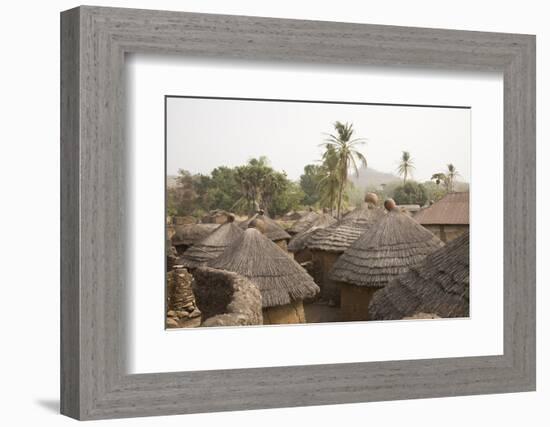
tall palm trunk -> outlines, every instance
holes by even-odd
[[[339,187],[338,197],[337,206],[337,219],[340,220],[341,218],[341,207],[342,203],[343,187],[342,182]]]

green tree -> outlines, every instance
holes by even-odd
[[[439,185],[435,182],[427,181],[422,184],[426,191],[427,196],[427,200],[435,202],[439,200],[444,197],[447,193],[445,186]]]
[[[302,204],[302,201],[305,195],[298,183],[287,180],[283,191],[278,192],[273,196],[270,207],[270,214],[273,216],[283,215],[290,211],[299,209]]]
[[[337,159],[336,172],[336,176],[338,180],[338,189],[336,205],[337,207],[337,218],[340,219],[341,215],[341,211],[344,193],[348,183],[348,173],[352,169],[358,177],[359,173],[357,162],[359,162],[363,167],[367,167],[367,161],[365,156],[358,151],[357,147],[366,141],[361,138],[352,139],[354,133],[353,124],[343,123],[338,121],[333,124],[337,135],[329,134],[327,140],[323,145],[326,149],[323,160],[328,153],[332,156],[332,151],[328,151],[330,146],[333,150]]]
[[[413,181],[409,181],[404,184],[396,188],[394,192],[393,197],[395,201],[398,205],[409,204],[417,204],[421,206],[425,205],[428,199],[427,193],[425,187],[421,184]]]
[[[333,213],[336,199],[337,201],[338,192],[340,185],[338,166],[338,159],[336,151],[333,146],[327,146],[323,155],[323,159],[321,169],[322,173],[322,177],[319,183],[319,188],[320,202],[323,207],[329,208],[331,216]]]
[[[194,178],[187,170],[180,169],[176,178],[176,185],[167,191],[167,210],[173,215],[178,215],[182,216],[187,215],[191,215],[195,207],[195,203],[198,197],[198,195],[195,189]]]
[[[320,201],[321,180],[323,179],[325,172],[323,165],[309,164],[304,167],[304,173],[300,177],[300,187],[304,194],[304,197],[302,203],[308,206],[312,206]]]
[[[402,154],[399,165],[397,169],[398,174],[403,177],[403,183],[405,184],[408,176],[410,175],[413,169],[415,169],[414,162],[409,152],[407,151],[403,151]]]

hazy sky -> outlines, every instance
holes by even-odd
[[[402,150],[409,151],[417,168],[413,172],[413,178],[421,181],[428,180],[433,173],[444,170],[447,163],[453,163],[461,174],[460,181],[470,181],[470,109],[331,104],[176,98],[171,97],[167,103],[167,173],[174,176],[180,168],[195,173],[207,174],[214,168],[221,165],[232,167],[243,164],[252,157],[267,156],[275,169],[285,171],[290,179],[298,179],[303,172],[304,165],[318,161],[321,157],[322,148],[318,145],[326,138],[325,133],[334,132],[332,125],[336,120],[353,123],[356,136],[368,140],[360,149],[367,158],[368,166],[383,172],[395,173]]]

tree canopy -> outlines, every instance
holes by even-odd
[[[393,197],[395,201],[398,205],[413,204],[417,204],[421,206],[425,205],[428,199],[427,193],[425,187],[421,184],[413,181],[409,181],[404,184],[397,187],[394,191]]]

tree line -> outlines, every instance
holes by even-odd
[[[304,165],[304,171],[298,182],[291,181],[285,173],[273,169],[265,156],[250,159],[246,164],[234,167],[219,166],[207,174],[193,174],[181,169],[176,178],[176,185],[167,189],[167,209],[169,215],[191,215],[199,217],[212,209],[221,209],[244,215],[251,214],[261,208],[272,216],[278,216],[305,207],[313,207],[326,210],[339,219],[342,215],[345,208],[362,203],[364,190],[378,193],[380,198],[393,197],[398,204],[418,204],[423,205],[432,200],[436,201],[448,192],[455,191],[455,183],[459,173],[452,164],[447,165],[447,171],[434,173],[431,181],[423,183],[414,182],[411,178],[414,167],[414,160],[408,151],[403,151],[396,172],[404,179],[402,184],[390,183],[380,188],[369,187],[365,189],[356,189],[350,179],[350,172],[359,175],[359,169],[367,166],[367,158],[358,148],[365,143],[365,138],[355,138],[353,124],[336,121],[333,126],[335,132],[326,134],[324,142],[320,144],[322,154],[320,162]]]

